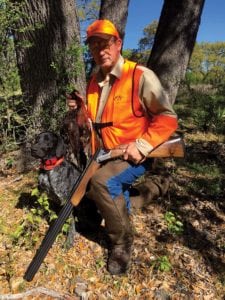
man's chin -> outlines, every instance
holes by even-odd
[[[108,60],[104,60],[100,62],[100,66],[104,68],[111,68],[112,66],[112,61],[107,59]]]
[[[112,69],[114,67],[110,64],[101,64],[100,67],[105,73],[109,73]]]

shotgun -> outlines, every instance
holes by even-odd
[[[58,217],[55,221],[49,228],[40,246],[31,262],[26,271],[24,275],[24,279],[31,282],[45,258],[48,252],[52,246],[57,236],[60,232],[64,224],[68,218],[71,214],[74,206],[76,206],[79,204],[85,193],[87,185],[90,179],[103,162],[123,155],[122,149],[113,149],[109,151],[105,151],[102,149],[98,149],[91,159],[89,161],[86,167],[76,182],[68,198],[66,203],[59,213]],[[153,158],[162,157],[184,157],[185,153],[184,143],[181,137],[172,137],[172,138],[153,149],[149,156]]]

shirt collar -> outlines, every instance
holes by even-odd
[[[119,79],[121,78],[122,74],[123,66],[124,62],[124,58],[120,55],[120,56],[116,64],[110,73],[111,74],[118,78]]]

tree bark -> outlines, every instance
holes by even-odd
[[[17,59],[21,81],[21,86],[24,98],[24,104],[31,108],[31,112],[33,117],[33,127],[36,132],[47,128],[57,121],[54,117],[65,102],[62,97],[68,84],[72,84],[81,91],[85,91],[85,75],[82,55],[78,55],[76,64],[80,66],[79,75],[72,78],[68,73],[68,69],[71,65],[73,56],[67,57],[68,50],[74,43],[78,48],[80,44],[80,29],[74,0],[26,0],[24,7],[24,17],[20,22],[20,26],[24,26],[25,30],[15,32]],[[24,46],[29,43],[29,47]]]
[[[181,80],[184,78],[186,71],[194,46],[200,22],[201,15],[204,4],[204,0],[165,0],[162,10],[157,30],[153,47],[147,65],[150,68],[157,74],[162,84],[169,96],[171,103],[174,103]]]
[[[122,39],[124,39],[126,22],[127,22],[128,12],[129,0],[122,0],[118,1],[110,0],[102,0],[101,3],[100,11],[99,15],[99,19],[107,19],[113,22],[116,26],[119,32]]]

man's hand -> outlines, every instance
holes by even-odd
[[[68,94],[66,94],[66,104],[69,108],[69,110],[74,110],[80,107],[82,102],[83,102],[83,98],[81,94],[76,90],[75,89],[72,93]]]
[[[71,112],[72,109],[73,110],[77,109],[77,105],[76,100],[72,99],[68,99],[67,97],[66,102],[66,104]]]
[[[146,158],[145,157],[138,149],[135,142],[130,142],[132,143],[121,145],[118,148],[122,150],[123,150],[123,156],[124,160],[128,160],[131,161],[136,164],[142,163]]]

